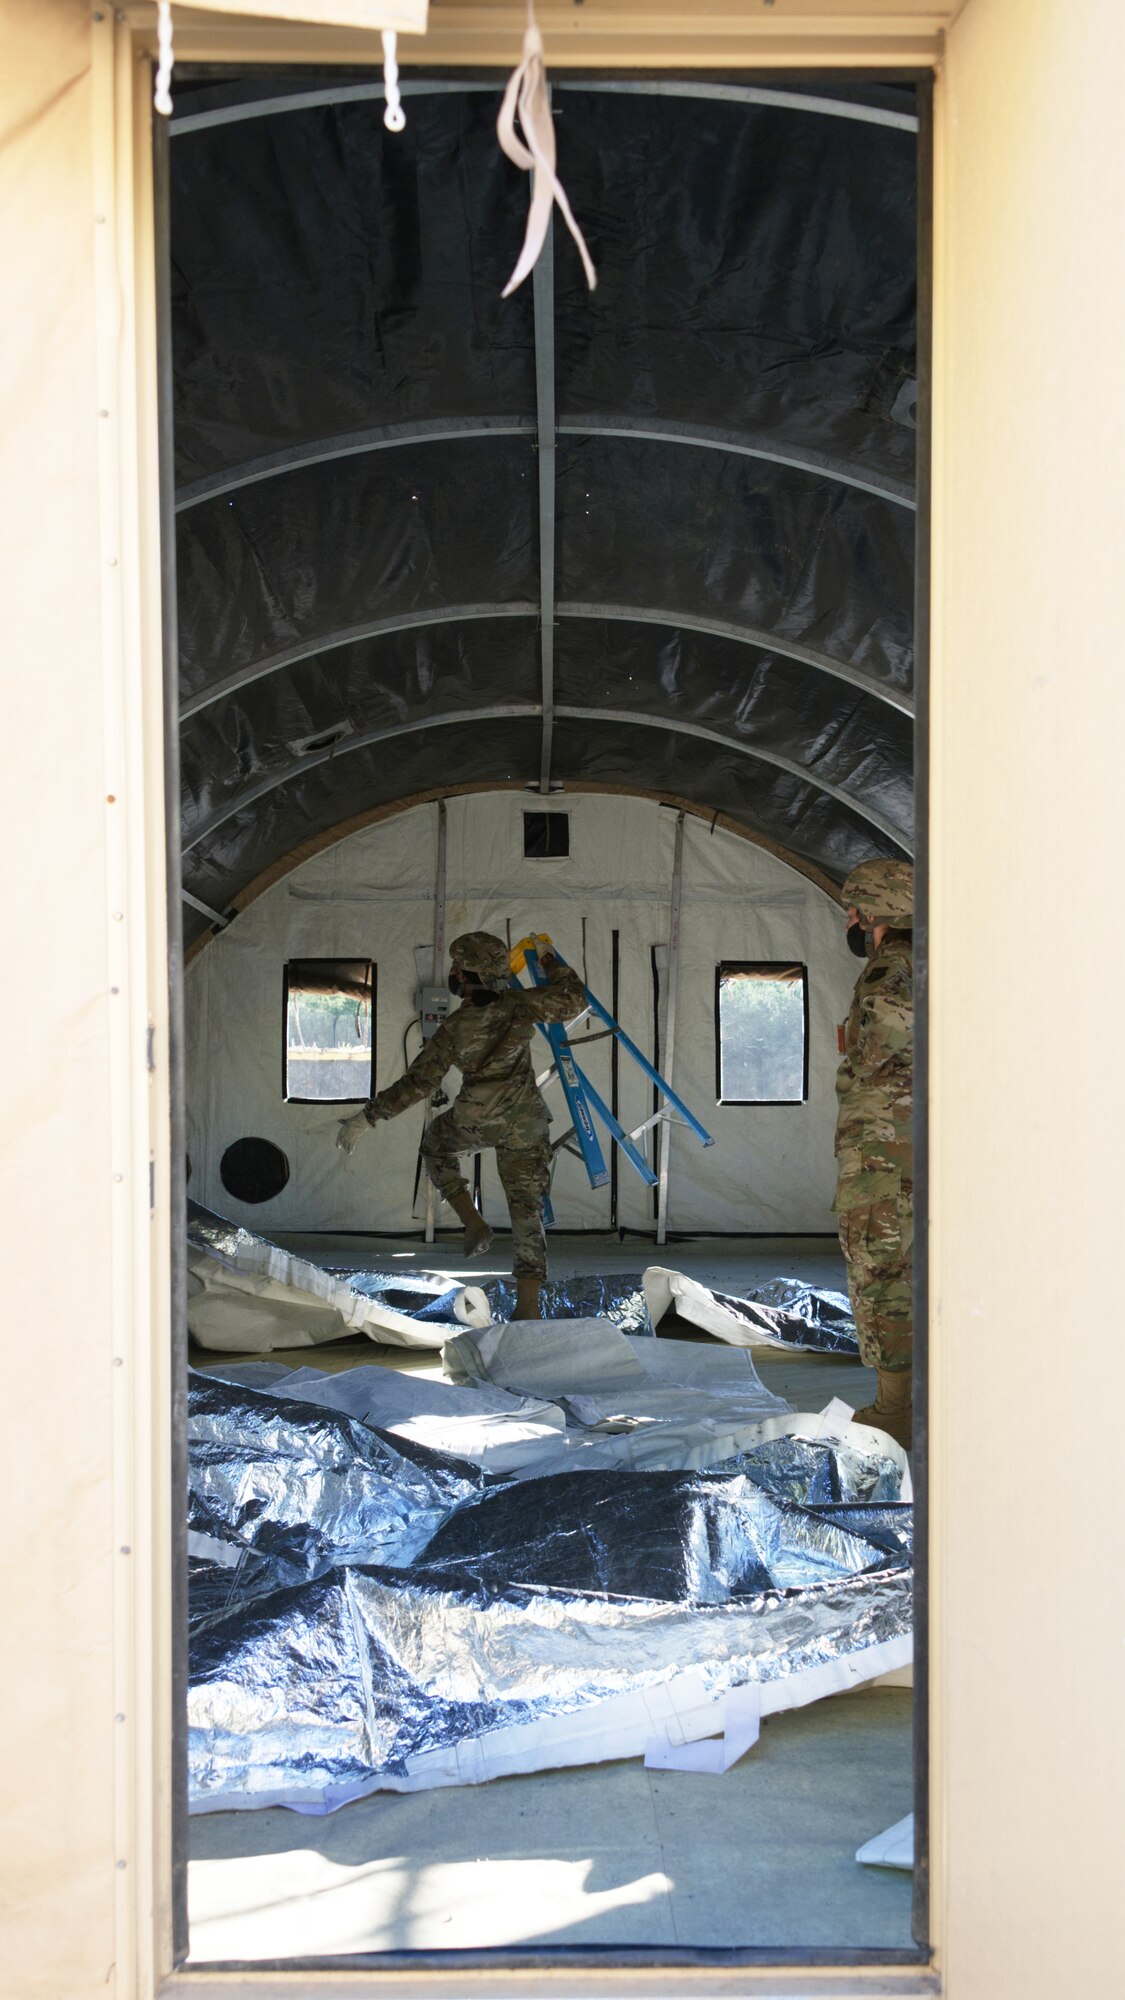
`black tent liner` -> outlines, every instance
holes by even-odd
[[[547,733],[553,782],[612,784],[717,810],[837,880],[865,855],[909,851],[911,839],[916,140],[912,87],[840,80],[796,85],[797,103],[696,80],[555,79],[560,170],[599,269],[592,296],[565,232],[556,232],[553,283],[499,298],[522,241],[528,185],[500,156],[493,131],[500,85],[476,74],[411,79],[406,132],[388,135],[369,72],[189,76],[173,122],[171,231],[185,887],[215,910],[310,837],[366,811],[448,786],[539,781]],[[544,680],[543,535],[555,548],[553,675]],[[545,381],[554,385],[554,479],[544,484],[537,438]],[[209,920],[188,909],[189,938]]]

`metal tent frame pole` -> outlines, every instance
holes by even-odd
[[[446,800],[437,801],[437,842],[432,979],[434,985],[444,984],[445,955],[446,951],[447,807]],[[437,1195],[434,1184],[426,1174],[425,1243],[433,1245],[435,1238]],[[427,1102],[424,1131],[430,1123],[431,1109]]]
[[[533,298],[536,383],[540,558],[540,629],[542,736],[539,793],[550,794],[554,722],[554,670],[556,571],[556,434],[553,221],[553,208],[543,245],[533,273]]]
[[[685,816],[682,811],[677,814],[675,835],[669,928],[667,1021],[664,1071],[669,1087],[674,1085],[679,961]],[[673,1121],[666,1117],[659,1121],[659,1152],[656,1243],[662,1247],[666,1242]]]

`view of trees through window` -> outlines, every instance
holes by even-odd
[[[724,963],[718,967],[717,990],[718,1098],[723,1104],[803,1102],[807,1089],[807,975],[804,966],[778,963]]]
[[[286,968],[285,993],[286,1036],[284,1094],[287,1099],[302,1101],[349,1101],[366,1099],[372,1092],[374,965],[368,960],[291,961]]]

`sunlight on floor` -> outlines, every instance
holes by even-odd
[[[206,1961],[240,1956],[287,1957],[402,1949],[486,1947],[501,1936],[514,1946],[573,1923],[587,1925],[616,1911],[650,1909],[644,1934],[653,1936],[651,1906],[668,1899],[673,1886],[665,1874],[653,1873],[604,1885],[604,1861],[506,1858],[412,1866],[398,1855],[355,1867],[338,1864],[307,1848],[285,1854],[194,1863],[191,1873],[192,1959]]]

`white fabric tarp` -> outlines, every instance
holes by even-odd
[[[722,1297],[687,1274],[655,1264],[644,1269],[642,1282],[649,1314],[654,1330],[672,1308],[678,1316],[723,1341],[739,1347],[768,1346],[794,1351],[807,1345],[812,1351],[832,1351],[829,1341],[802,1338],[801,1318],[794,1312],[750,1298]],[[851,1315],[845,1295],[822,1294],[838,1302]],[[853,1337],[847,1342],[858,1353]]]
[[[618,1466],[647,1471],[696,1469],[721,1462],[760,1436],[764,1419],[788,1420],[791,1407],[762,1384],[748,1352],[703,1348],[692,1342],[629,1337],[604,1320],[522,1322],[457,1335],[443,1348],[444,1369],[457,1382],[499,1382],[513,1391],[539,1394],[563,1405],[574,1427],[538,1448],[533,1464],[536,1473]]]
[[[278,1363],[237,1363],[227,1368],[213,1364],[208,1371],[252,1388],[338,1410],[366,1424],[409,1439],[439,1453],[471,1461],[492,1474],[513,1475],[526,1468],[538,1471],[545,1447],[556,1447],[566,1427],[566,1415],[560,1406],[486,1385],[458,1387],[388,1367],[366,1364],[328,1373],[312,1368],[289,1369]]]
[[[188,1330],[202,1347],[215,1351],[247,1353],[312,1346],[358,1334],[391,1346],[439,1349],[447,1331],[378,1304],[322,1268],[246,1231],[239,1230],[230,1255],[188,1243]]]
[[[856,1853],[857,1863],[912,1871],[914,1864],[914,1814],[910,1813],[890,1827],[861,1846]]]
[[[912,1499],[908,1457],[887,1434],[853,1423],[847,1406],[834,1400],[823,1412],[797,1412],[762,1387],[749,1355],[670,1340],[626,1340],[645,1366],[616,1395],[599,1400],[574,1389],[583,1353],[593,1351],[592,1330],[622,1339],[608,1322],[556,1322],[588,1331],[574,1349],[575,1364],[560,1347],[549,1394],[527,1395],[493,1384],[483,1373],[467,1381],[461,1351],[461,1380],[447,1383],[386,1367],[363,1364],[333,1372],[266,1362],[209,1364],[207,1372],[273,1394],[339,1410],[365,1423],[510,1477],[537,1477],[557,1471],[619,1467],[640,1471],[704,1470],[762,1442],[787,1435],[839,1439],[866,1455],[876,1449],[898,1469],[901,1498]]]

